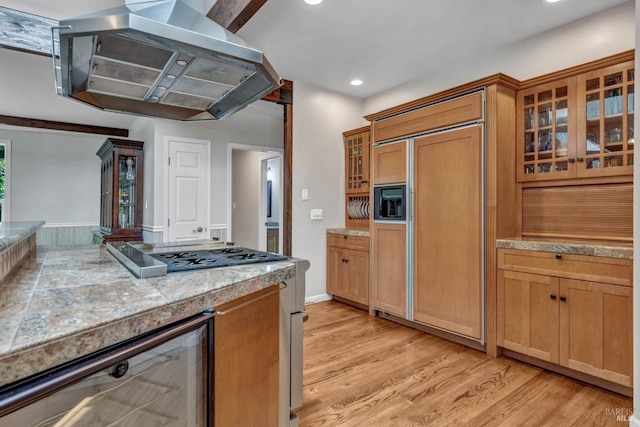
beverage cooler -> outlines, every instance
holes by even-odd
[[[0,425],[12,426],[102,426],[139,427],[155,425],[183,427],[213,425],[213,405],[208,396],[212,396],[213,376],[209,361],[213,344],[213,313],[205,313],[167,328],[142,336],[56,369],[26,380],[1,392],[0,397]]]

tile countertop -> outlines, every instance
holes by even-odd
[[[228,267],[170,274],[166,276],[147,279],[136,279],[101,245],[38,247],[38,251],[27,256],[25,262],[0,285],[0,386],[4,385],[136,336],[194,315],[240,297],[293,277],[295,273],[295,265],[288,261],[254,264],[238,267]]]
[[[332,234],[347,235],[365,237],[369,237],[370,235],[368,230],[358,230],[342,228],[328,228],[326,231],[327,234]]]
[[[8,222],[0,223],[0,252],[12,246],[30,236],[43,226],[46,223],[43,221],[21,221],[17,222]]]
[[[496,244],[497,248],[525,250],[560,253],[628,259],[633,259],[633,243],[617,242],[587,241],[552,239],[536,239],[514,238],[512,239],[497,239]]]

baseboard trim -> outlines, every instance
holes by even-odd
[[[322,294],[305,298],[305,305],[313,304],[325,301],[328,301],[332,299],[331,295],[324,293],[326,294]]]
[[[633,388],[619,384],[581,372],[562,366],[535,358],[509,349],[502,349],[503,356],[518,360],[537,367],[563,375],[570,378],[602,388],[627,397],[633,397]]]

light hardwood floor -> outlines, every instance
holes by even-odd
[[[486,426],[627,426],[628,422],[616,421],[616,415],[631,416],[631,399],[505,357],[491,358],[480,352],[383,319],[370,317],[367,312],[333,301],[306,306],[309,318],[304,327],[304,405],[296,411],[300,418],[300,427],[323,426]]]

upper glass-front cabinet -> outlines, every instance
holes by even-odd
[[[518,176],[520,181],[533,180],[566,178],[570,177],[571,167],[575,160],[575,145],[571,139],[575,137],[574,104],[574,81],[570,79],[551,84],[544,85],[519,92],[518,97],[518,112],[520,117],[518,121],[519,147],[519,165]]]
[[[634,161],[633,149],[634,145],[634,63],[628,62],[597,71],[578,76],[579,99],[581,100],[578,118],[579,131],[577,160],[582,166],[579,171],[580,176],[594,176],[631,174]]]
[[[518,178],[520,182],[556,179],[629,175],[633,174],[634,120],[634,65],[631,61],[550,83],[518,91],[517,123],[518,135]]]
[[[369,159],[370,133],[368,127],[358,129],[355,133],[345,132],[344,136],[346,153],[345,159],[346,163],[346,193],[367,193],[369,190]]]

